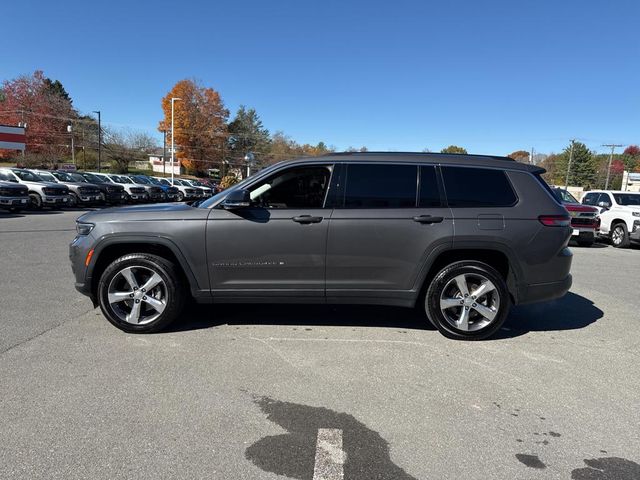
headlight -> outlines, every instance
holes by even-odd
[[[89,234],[95,226],[94,224],[90,223],[86,223],[76,222],[76,228],[78,235],[82,235],[85,236]]]
[[[636,217],[640,217],[640,212],[632,212],[632,215]]]

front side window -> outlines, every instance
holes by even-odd
[[[310,166],[291,168],[276,174],[264,180],[249,188],[251,200],[253,205],[265,208],[287,208],[291,209],[314,208],[319,208],[323,207],[331,176],[331,166]]]
[[[418,180],[417,173],[419,168],[415,165],[361,164],[348,164],[347,169],[344,204],[344,208],[411,208],[416,206],[417,186]]]
[[[457,167],[442,167],[445,190],[448,201],[450,207],[467,208],[502,207],[513,206],[518,199],[505,173],[500,170],[481,168]]]

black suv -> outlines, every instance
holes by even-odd
[[[458,339],[482,339],[494,334],[506,319],[510,306],[562,297],[571,286],[570,217],[540,176],[545,170],[501,157],[439,154],[357,153],[337,154],[276,164],[199,204],[139,206],[91,212],[77,219],[78,234],[69,248],[77,289],[91,297],[111,323],[128,332],[155,332],[178,318],[187,295],[202,303],[246,302],[345,303],[378,304],[420,308],[443,335]]]

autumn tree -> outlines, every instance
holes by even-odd
[[[441,150],[441,153],[456,154],[466,154],[468,153],[466,149],[455,145],[451,145]]]
[[[252,152],[258,163],[262,163],[262,159],[268,154],[270,146],[270,140],[269,131],[263,125],[261,120],[253,108],[248,109],[244,106],[240,106],[234,118],[228,125],[229,143],[229,148],[231,159],[237,162],[241,161],[248,152]]]
[[[623,163],[626,170],[630,172],[638,171],[640,168],[640,147],[633,145],[629,145],[623,152],[621,159]]]
[[[518,162],[525,163],[529,163],[530,161],[529,156],[530,158],[530,153],[526,151],[522,150],[517,150],[519,151],[515,151],[508,155],[508,157]]]
[[[59,81],[47,78],[42,71],[36,71],[31,75],[24,75],[11,80],[5,80],[2,85],[2,99],[0,103],[0,124],[17,125],[21,122],[27,124],[26,137],[26,152],[37,154],[53,163],[61,156],[70,156],[69,143],[68,124],[77,118],[77,112],[73,109],[71,98]],[[14,154],[10,151],[3,151],[5,157]]]
[[[171,142],[171,98],[175,97],[181,99],[174,104],[174,123],[176,155],[189,173],[203,172],[210,168],[221,165],[225,154],[228,134],[226,122],[229,114],[218,92],[211,88],[201,86],[193,80],[186,79],[178,82],[173,87],[161,101],[164,117],[159,123],[159,131],[167,131],[167,141]]]

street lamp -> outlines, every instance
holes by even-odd
[[[246,164],[247,170],[247,177],[251,176],[250,175],[250,170],[252,165],[254,164],[255,158],[254,154],[251,152],[247,152],[244,157],[244,160]]]
[[[93,113],[97,113],[98,117],[98,172],[100,172],[101,166],[101,112],[99,111],[93,111]]]
[[[74,141],[73,128],[71,123],[67,127],[67,132],[70,134],[71,138],[71,148],[72,158],[72,162],[75,166],[75,158]]]
[[[182,99],[176,97],[172,97],[171,100],[171,184],[174,185],[174,105],[175,101],[178,101]]]

